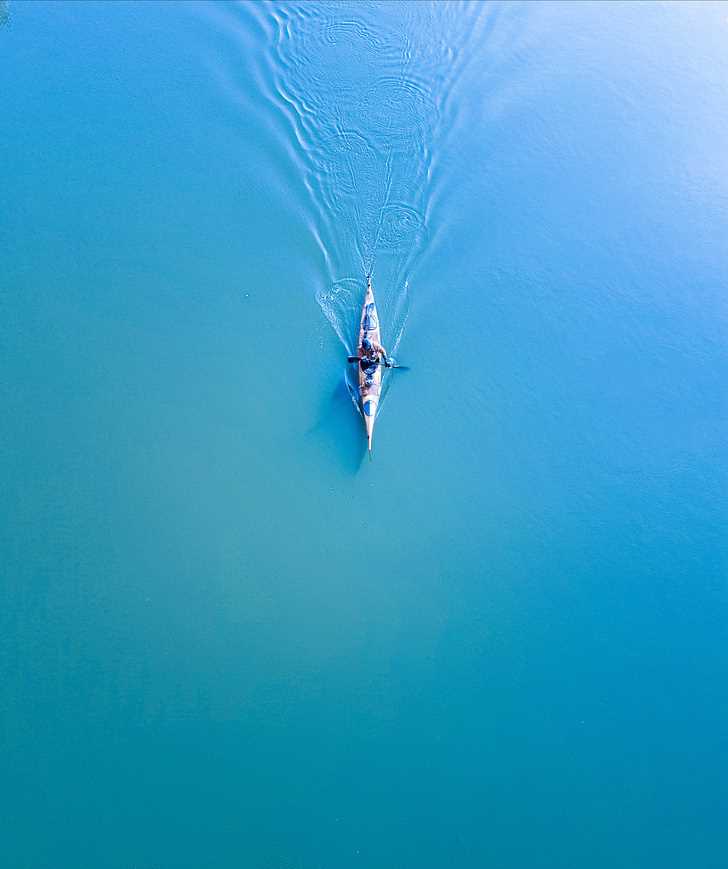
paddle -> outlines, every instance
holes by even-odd
[[[388,365],[386,362],[384,364],[386,368],[395,368],[401,370],[410,370],[410,366],[400,365],[394,362],[390,362]],[[356,356],[348,356],[347,359],[348,363],[355,363],[360,361],[360,357]]]

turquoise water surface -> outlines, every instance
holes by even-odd
[[[0,6],[0,347],[2,354],[0,442],[0,866],[10,869],[482,869],[724,869],[728,864],[728,294],[728,4],[13,2]],[[379,301],[384,343],[410,371],[389,374],[372,462],[344,377],[368,270]]]

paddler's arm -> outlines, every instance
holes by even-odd
[[[380,356],[386,367],[388,367],[389,363],[389,359],[386,352],[385,348],[380,344],[376,342],[372,341],[372,347],[375,352]]]
[[[377,348],[381,356],[383,364],[387,368],[391,367],[392,363],[385,350],[380,344]]]

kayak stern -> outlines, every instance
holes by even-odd
[[[371,396],[367,396],[362,403],[362,408],[365,424],[366,432],[368,440],[368,447],[370,453],[372,450],[372,442],[374,427],[378,405],[378,400]]]

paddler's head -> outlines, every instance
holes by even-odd
[[[371,342],[368,337],[365,336],[362,340],[362,350],[367,351],[371,350],[372,346]]]

